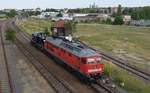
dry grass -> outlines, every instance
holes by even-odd
[[[46,29],[44,28],[49,28],[49,30],[51,26],[51,22],[50,21],[42,20],[32,19],[28,19],[25,21],[18,22],[19,27],[30,35],[34,32],[44,31]]]
[[[110,76],[116,84],[125,89],[130,93],[149,93],[150,91],[150,84],[146,83],[141,80],[140,80],[136,77],[133,75],[122,69],[121,69],[113,64],[109,62],[110,63],[106,62],[105,63],[105,74]],[[121,85],[124,84],[124,86]]]
[[[77,26],[77,30],[75,34],[74,35],[79,37],[82,41],[84,41],[91,46],[92,46],[98,49],[101,49],[108,52],[116,54],[117,57],[118,55],[126,60],[128,59],[129,62],[134,65],[134,64],[138,67],[143,69],[146,70],[150,71],[149,65],[150,67],[150,28],[131,27],[127,26],[115,26],[111,25],[95,24],[80,24]]]

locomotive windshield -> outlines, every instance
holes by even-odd
[[[97,58],[96,61],[97,63],[101,63],[101,58]]]
[[[88,64],[94,64],[94,58],[88,58],[87,61]]]

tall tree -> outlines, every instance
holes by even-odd
[[[63,14],[60,12],[55,16],[59,17],[63,17]]]
[[[116,25],[121,25],[125,22],[123,22],[122,13],[122,8],[120,4],[118,7],[117,15],[116,13],[115,18],[115,19],[113,24]]]
[[[119,3],[118,7],[118,11],[117,12],[118,16],[122,15],[122,7]]]
[[[122,25],[124,23],[122,17],[120,16],[116,16],[113,24],[116,25]]]
[[[108,7],[108,10],[110,14],[111,12],[111,7]]]
[[[13,10],[10,10],[10,12],[6,13],[7,17],[11,18],[16,16],[17,15],[17,11],[15,9],[11,9]]]
[[[146,20],[150,19],[150,7],[141,7],[143,8],[138,8],[134,10],[135,11],[131,13],[133,19],[136,20],[145,19]]]
[[[66,23],[65,21],[65,26],[66,30],[71,31],[71,33],[76,31],[76,23],[72,21],[67,21]]]

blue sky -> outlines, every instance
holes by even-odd
[[[150,0],[1,0],[0,5],[0,9],[7,8],[19,8],[17,9],[26,8],[38,8],[36,7],[45,8],[71,8],[84,7],[88,7],[89,5],[90,4],[95,2],[98,6],[103,7],[113,6],[117,6],[118,4],[122,4],[124,6],[150,6]]]

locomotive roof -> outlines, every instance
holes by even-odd
[[[77,41],[76,42],[74,41],[71,42],[67,40],[65,40],[61,38],[47,37],[46,40],[47,41],[53,44],[53,45],[57,45],[56,46],[64,49],[65,50],[66,50],[71,53],[77,56],[82,57],[90,57],[95,56],[99,56],[101,55],[97,53],[93,50],[89,48],[81,43]]]

